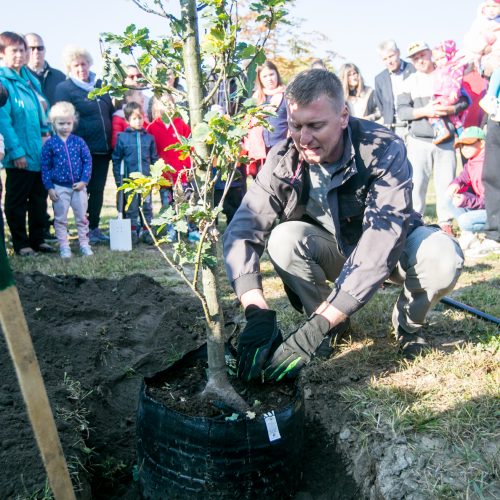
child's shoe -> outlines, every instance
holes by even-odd
[[[195,231],[190,231],[188,234],[188,241],[192,242],[196,242],[200,241],[200,234],[198,230],[193,230]]]
[[[491,95],[485,95],[479,102],[479,106],[489,115],[496,115],[497,112],[499,107],[498,104],[498,99],[495,97]]]
[[[84,246],[80,247],[80,252],[82,256],[87,257],[94,255],[94,254],[90,246]]]
[[[434,132],[434,138],[432,143],[436,145],[440,144],[451,138],[451,133],[447,127],[443,119],[439,119],[431,124]]]
[[[465,251],[469,249],[479,242],[478,238],[476,233],[469,231],[462,231],[460,236],[458,239],[459,244],[462,250]]]
[[[60,257],[63,259],[69,259],[72,257],[72,253],[70,248],[68,247],[62,247],[60,250]]]
[[[167,225],[167,233],[166,238],[167,242],[172,243],[177,241],[177,232],[172,225]]]
[[[91,244],[108,243],[110,240],[109,236],[103,233],[99,228],[94,228],[96,229],[89,230],[89,240]]]

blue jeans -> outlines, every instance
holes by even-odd
[[[456,218],[459,226],[462,231],[479,232],[483,230],[486,223],[486,209],[479,209],[475,210],[467,210]]]

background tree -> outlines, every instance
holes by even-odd
[[[257,13],[250,9],[243,9],[245,13],[241,14],[242,21],[241,38],[251,43],[257,43],[266,37],[265,50],[267,58],[273,61],[279,68],[280,74],[287,83],[299,72],[309,68],[314,59],[321,58],[329,70],[335,71],[335,66],[344,62],[346,58],[334,50],[325,50],[319,48],[332,44],[328,36],[318,31],[307,32],[302,29],[304,19],[294,17],[289,15],[272,32],[267,32],[261,24],[256,21]],[[249,0],[242,0],[243,7],[247,6]],[[291,0],[289,7],[293,7],[295,0]]]

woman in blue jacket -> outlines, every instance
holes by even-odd
[[[0,130],[5,142],[5,157],[3,161],[6,171],[5,213],[11,234],[14,251],[20,256],[33,256],[37,252],[54,252],[53,248],[44,242],[43,235],[47,205],[47,193],[41,180],[41,157],[42,141],[49,136],[49,131],[46,112],[47,104],[43,96],[37,79],[25,67],[27,45],[23,37],[13,32],[2,32],[0,36],[0,54],[3,60],[4,66],[0,68],[0,83],[7,89],[9,96],[7,102],[0,110]],[[26,213],[28,213],[29,235],[26,229]]]
[[[86,50],[71,46],[66,48],[64,54],[68,75],[68,79],[58,84],[56,88],[54,97],[55,101],[68,101],[75,107],[79,117],[78,123],[74,133],[84,139],[90,150],[92,158],[92,176],[87,187],[88,197],[89,233],[90,243],[95,244],[109,241],[109,237],[99,230],[100,214],[103,203],[104,192],[111,155],[111,145],[113,104],[108,94],[90,100],[87,95],[93,90],[100,87],[101,83],[90,69],[93,62],[91,56]]]

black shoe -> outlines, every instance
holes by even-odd
[[[322,359],[326,359],[330,357],[334,350],[333,346],[338,342],[350,328],[350,320],[348,317],[347,319],[333,328],[323,340],[315,352],[315,357]]]
[[[56,253],[57,250],[55,248],[50,245],[46,243],[41,243],[35,250],[41,253]]]
[[[16,254],[22,257],[34,257],[38,254],[30,247],[24,247],[17,251]]]
[[[399,348],[404,358],[408,360],[412,360],[421,355],[426,351],[430,349],[429,345],[426,341],[421,335],[421,332],[417,333],[409,333],[405,331],[400,327],[398,327],[397,336],[397,340],[399,344]]]

